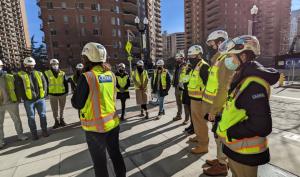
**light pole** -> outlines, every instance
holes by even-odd
[[[251,35],[255,36],[255,25],[257,21],[256,16],[257,18],[258,10],[259,10],[257,6],[254,4],[250,11],[250,12],[252,16],[252,24]]]
[[[137,28],[140,33],[141,37],[141,48],[140,53],[142,61],[143,60],[145,60],[144,55],[144,49],[145,51],[147,50],[146,39],[145,32],[147,29],[148,23],[148,19],[146,17],[144,18],[142,24],[139,17],[137,16],[136,15],[135,22]]]

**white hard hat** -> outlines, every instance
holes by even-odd
[[[84,67],[85,66],[81,63],[80,63],[76,65],[76,69],[83,69]]]
[[[259,41],[255,36],[247,35],[242,35],[244,36],[240,36],[233,39],[229,39],[223,42],[219,47],[219,52],[222,54],[238,54],[244,51],[246,51],[248,50],[253,52],[256,56],[260,55],[260,46]]]
[[[195,45],[191,46],[188,50],[188,56],[191,56],[196,55],[203,54],[203,50],[201,46],[199,45]]]
[[[164,64],[164,60],[161,59],[157,61],[156,64],[158,66],[163,66]]]
[[[125,70],[125,66],[126,67],[124,63],[120,63],[118,66],[118,68],[124,68]]]
[[[138,66],[144,66],[144,62],[141,60],[140,59],[137,63]]]
[[[50,65],[55,64],[57,64],[58,66],[59,62],[57,59],[51,59],[50,61]]]
[[[185,58],[185,54],[183,52],[179,52],[177,53],[176,54],[175,59],[180,59]]]
[[[35,59],[31,57],[26,57],[23,62],[24,65],[33,66],[37,65],[36,64]]]
[[[2,61],[0,59],[0,66],[3,66],[4,65]]]
[[[88,59],[89,61],[94,62],[106,62],[107,58],[107,52],[104,46],[98,43],[90,42],[85,45],[82,51],[82,55],[85,55]]]
[[[228,38],[228,33],[226,31],[222,30],[217,30],[211,33],[210,34],[207,39],[206,43],[209,43],[207,42],[215,40],[219,38],[224,38],[222,39],[227,40]]]

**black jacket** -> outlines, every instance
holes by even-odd
[[[85,104],[89,94],[89,86],[87,81],[84,75],[81,74],[79,77],[77,84],[77,86],[71,99],[72,106],[76,109],[77,109],[79,110],[83,108]]]
[[[33,71],[29,73],[27,72],[29,76],[32,94],[32,99],[28,101],[35,101],[39,99],[43,99],[40,97],[40,93],[36,77],[35,78],[34,73]],[[23,81],[17,73],[15,76],[16,93],[18,98],[22,98],[24,101],[28,100],[26,95],[25,92]],[[43,88],[45,92],[45,95],[47,95],[47,85],[46,80],[43,74],[42,73],[42,77],[41,77],[43,85]]]
[[[69,89],[68,81],[66,77],[66,75],[64,75],[64,83],[65,91],[64,93],[54,94],[49,93],[49,81],[47,76],[45,75],[47,74],[44,74],[46,79],[48,90],[48,94],[52,96],[61,96],[67,94]],[[52,72],[55,78],[56,77],[57,79],[59,71],[55,71],[51,69]]]
[[[257,136],[264,137],[268,136],[272,130],[272,120],[269,102],[268,93],[264,87],[256,83],[251,83],[241,94],[236,101],[236,107],[239,109],[245,109],[248,119],[233,126],[228,129],[227,132],[228,138],[239,139],[248,138]],[[255,61],[250,61],[245,64],[240,73],[235,75],[232,82],[229,92],[229,94],[236,88],[241,81],[247,77],[252,76],[256,76],[261,78],[267,81],[270,85],[274,85],[278,81],[279,77],[279,72],[274,69],[270,68],[264,68],[262,65]],[[240,163],[252,166],[256,166],[264,164],[270,162],[270,155],[268,150],[259,154],[248,155],[244,155],[236,153],[231,150],[225,146],[223,146],[223,150],[226,155],[230,158]]]
[[[160,82],[159,90],[157,90],[157,86],[158,82],[157,83],[158,79],[158,75],[159,75],[158,73],[154,79],[154,73],[152,79],[151,78],[151,83],[152,93],[158,93],[158,95],[162,97],[167,96],[171,86],[171,78],[169,72],[167,72],[167,76],[166,81],[167,85],[166,89],[162,89],[162,83]]]

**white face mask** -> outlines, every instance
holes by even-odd
[[[51,67],[55,70],[58,70],[59,68],[59,66],[57,65],[55,65]]]

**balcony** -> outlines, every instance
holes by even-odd
[[[138,7],[136,3],[132,2],[132,0],[126,0],[122,2],[121,5],[123,11],[127,13],[130,13],[136,15],[138,14]]]

